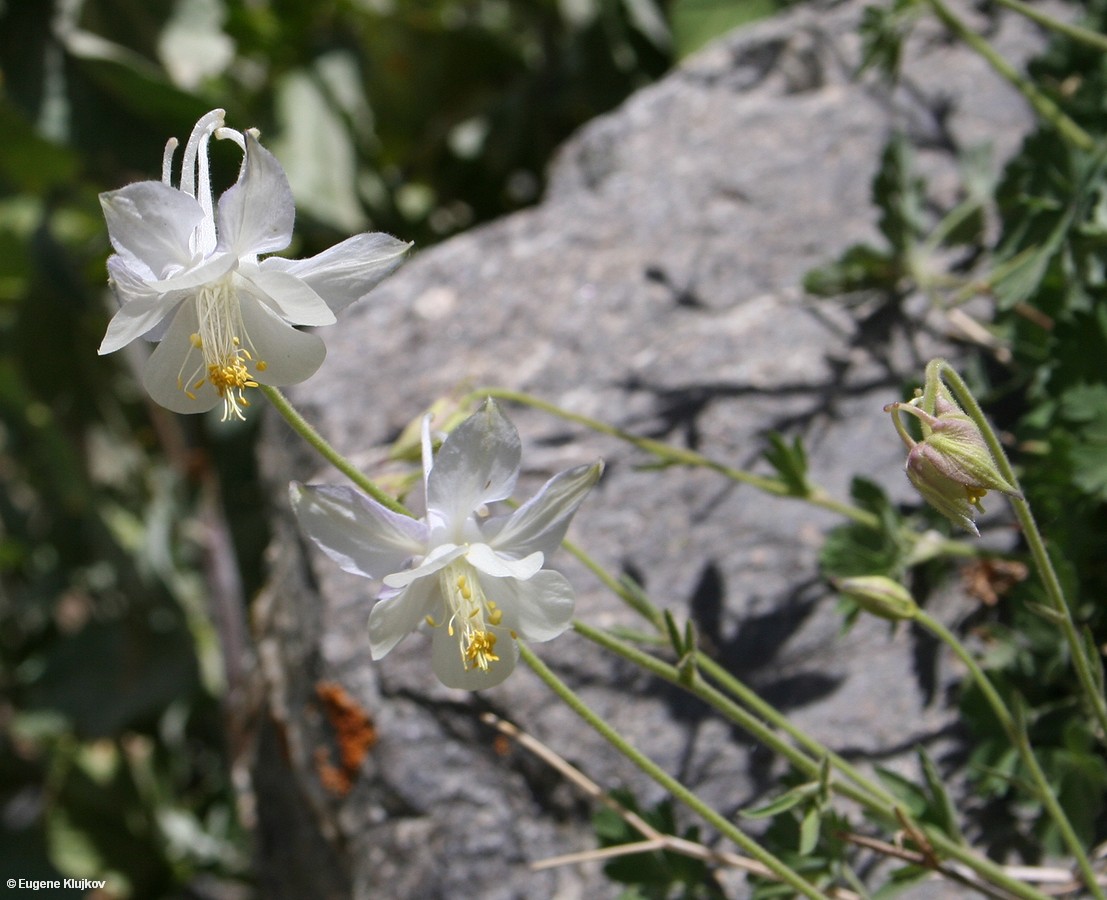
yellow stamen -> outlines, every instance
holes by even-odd
[[[461,659],[465,669],[478,668],[486,672],[492,664],[500,660],[494,649],[498,636],[490,630],[502,623],[503,611],[485,597],[478,575],[470,563],[462,558],[444,568],[440,574],[440,584],[449,616],[447,622],[447,634],[458,639]],[[427,621],[434,625],[429,616]]]
[[[190,399],[195,400],[197,391],[207,382],[215,389],[224,406],[223,421],[233,418],[244,419],[243,409],[251,406],[245,391],[260,386],[247,364],[253,364],[255,371],[264,371],[268,366],[254,362],[256,351],[245,329],[238,297],[232,275],[204,286],[196,296],[196,309],[200,330],[189,337],[191,349],[201,351],[203,358],[186,381],[184,377],[191,351],[182,363],[177,385]]]

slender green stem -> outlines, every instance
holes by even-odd
[[[415,516],[405,506],[385,492],[363,474],[320,435],[316,429],[308,423],[277,388],[262,384],[259,388],[270,402],[297,433],[322,456],[344,474],[358,487],[382,505],[393,511],[411,517]]]
[[[777,878],[811,900],[830,900],[824,894],[706,803],[683,784],[671,776],[623,737],[620,733],[589,707],[520,641],[520,653],[523,660],[551,690],[591,727],[642,771],[669,792],[672,796],[695,812],[749,855],[771,870]]]
[[[1099,687],[1096,676],[1092,671],[1062,587],[1029,504],[1001,443],[976,400],[956,370],[944,359],[935,359],[928,364],[926,374],[927,390],[933,390],[937,380],[936,376],[941,377],[955,394],[965,412],[978,426],[1003,478],[1020,493],[1010,501],[1034,560],[1051,608],[1058,614],[1057,620],[1072,657],[1072,663],[1084,695],[1097,721],[1100,741],[1107,741],[1107,703]]]
[[[525,393],[502,388],[488,387],[473,391],[465,400],[489,397],[515,402],[548,412],[558,417],[581,425],[592,430],[624,441],[668,463],[709,469],[737,482],[750,485],[766,493],[783,497],[796,497],[833,512],[867,527],[880,528],[879,518],[871,512],[833,498],[818,487],[813,487],[808,495],[794,495],[783,481],[732,467],[693,451],[637,435],[596,419],[569,411],[541,399]]]
[[[1023,94],[1042,120],[1054,126],[1066,141],[1080,150],[1089,151],[1095,148],[1095,141],[1088,133],[1062,111],[1052,99],[1040,90],[1033,82],[1022,75],[983,38],[966,24],[941,0],[928,0],[936,15],[952,32],[980,55],[1002,77]]]
[[[601,630],[575,620],[573,629],[583,637],[669,682],[680,686],[710,705],[726,718],[745,730],[758,741],[787,760],[800,772],[813,779],[820,777],[821,759],[825,757],[833,767],[849,778],[853,784],[831,780],[831,789],[837,794],[858,803],[875,817],[897,830],[902,824],[901,817],[910,823],[910,817],[892,796],[868,779],[842,758],[794,727],[779,713],[742,685],[740,691],[743,702],[753,697],[757,716],[742,708],[698,676],[691,681],[676,667],[662,661]],[[957,860],[972,870],[982,879],[1026,900],[1047,900],[1046,895],[1008,875],[1000,866],[981,856],[944,834],[927,830],[926,837],[942,856]],[[758,719],[759,714],[803,745],[809,755],[790,745]],[[722,672],[731,688],[736,680],[702,654],[697,653],[697,664],[713,667],[712,678]],[[916,830],[923,832],[923,826],[911,823]]]
[[[996,716],[1008,738],[1017,749],[1024,764],[1030,772],[1037,797],[1055,823],[1078,866],[1088,888],[1094,896],[1103,900],[1104,895],[1084,848],[1052,789],[1031,747],[1025,728],[1020,727],[991,681],[962,642],[940,622],[919,609],[914,620],[945,643],[958,657],[968,669],[973,680]]]
[[[698,676],[689,681],[676,666],[671,665],[603,631],[576,619],[572,625],[578,634],[631,662],[635,665],[673,684],[681,686],[711,706],[766,747],[786,760],[807,777],[818,778],[820,773],[820,757],[832,755],[827,749],[815,743],[816,755],[811,756],[788,743],[754,714],[735,703]],[[833,782],[832,788],[890,822],[895,823],[894,799],[868,784],[861,790],[840,782]]]
[[[1097,32],[1066,22],[1053,18],[1036,7],[1017,0],[997,0],[997,3],[1010,9],[1040,25],[1079,42],[1101,51],[1107,51],[1107,37]]]

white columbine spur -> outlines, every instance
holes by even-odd
[[[325,348],[320,338],[292,326],[333,324],[336,313],[364,295],[400,264],[409,245],[379,232],[356,235],[311,258],[296,261],[272,256],[260,261],[257,256],[286,248],[291,240],[295,213],[292,193],[280,162],[258,143],[256,130],[240,132],[224,127],[224,110],[214,110],[198,120],[185,147],[178,186],[171,185],[175,138],[167,142],[161,180],[138,182],[100,196],[114,253],[108,260],[109,282],[121,306],[109,325],[99,353],[112,353],[139,337],[161,342],[147,362],[142,380],[156,402],[179,413],[199,413],[223,403],[224,418],[243,418],[247,390],[263,383],[278,386],[297,383],[311,376],[323,361]],[[244,153],[238,180],[214,203],[210,180],[207,147],[212,136],[234,141]]]
[[[518,657],[516,638],[537,642],[555,638],[569,626],[575,602],[572,588],[562,574],[543,568],[547,556],[560,545],[574,512],[604,470],[602,462],[566,470],[551,478],[532,499],[510,513],[492,516],[487,505],[511,496],[520,468],[521,444],[516,429],[491,400],[450,433],[433,459],[428,420],[423,426],[423,461],[427,513],[418,520],[391,511],[360,492],[344,486],[290,486],[291,501],[303,531],[345,571],[383,581],[383,589],[368,618],[371,657],[380,659],[425,621],[432,629],[432,669],[446,686],[472,690],[494,686],[511,674]]]

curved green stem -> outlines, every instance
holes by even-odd
[[[1089,29],[1053,18],[1036,7],[1018,0],[995,0],[999,5],[1004,6],[1034,22],[1057,33],[1098,50],[1107,52],[1107,37]]]
[[[747,484],[773,496],[796,497],[833,512],[867,527],[878,528],[880,523],[876,515],[853,505],[836,500],[819,488],[813,487],[808,495],[797,496],[779,479],[762,476],[726,465],[696,452],[637,435],[593,418],[569,411],[526,393],[502,388],[488,387],[473,391],[465,398],[466,403],[472,399],[491,397],[529,406],[626,442],[668,463],[709,469],[737,482]]]
[[[832,791],[859,804],[875,817],[898,831],[904,818],[945,857],[956,860],[972,870],[983,880],[1025,900],[1047,900],[1046,895],[1007,874],[1002,867],[979,855],[944,833],[923,829],[918,823],[913,823],[894,797],[868,779],[845,760],[793,726],[778,712],[743,685],[739,690],[741,702],[753,701],[754,714],[738,705],[697,675],[690,680],[680,669],[634,647],[606,632],[575,620],[573,629],[583,637],[655,675],[688,691],[711,706],[727,719],[745,730],[759,742],[787,760],[800,772],[813,779],[821,777],[821,758],[850,779],[850,783],[832,779],[830,786]],[[698,651],[696,662],[715,677],[721,673],[729,690],[736,680]],[[784,731],[806,749],[806,754],[785,741],[762,721],[759,716]]]
[[[555,694],[591,727],[648,776],[664,788],[676,799],[691,809],[749,855],[767,867],[781,881],[812,900],[829,900],[826,895],[804,879],[783,862],[742,831],[637,749],[615,729],[589,707],[566,685],[521,641],[519,645],[521,658]]]
[[[926,383],[928,392],[936,390],[937,377],[942,378],[954,394],[966,413],[978,426],[1001,475],[1017,490],[1020,496],[1009,498],[1035,563],[1050,605],[1057,614],[1057,620],[1070,652],[1079,683],[1098,725],[1098,736],[1101,741],[1107,741],[1107,705],[1088,660],[1062,587],[1029,504],[1013,469],[999,440],[975,398],[959,375],[947,361],[939,358],[931,361],[926,368]],[[933,398],[928,396],[924,400],[933,403]]]
[[[259,389],[288,423],[303,439],[363,491],[379,503],[392,511],[411,517],[415,516],[405,506],[382,490],[355,467],[330,444],[306,421],[277,388],[262,384]]]
[[[1055,127],[1065,140],[1080,150],[1089,151],[1095,148],[1095,141],[1088,133],[1062,111],[1052,99],[1041,91],[1033,82],[1023,76],[983,38],[962,21],[942,0],[927,0],[937,16],[955,35],[975,51],[1002,77],[1023,94],[1041,119]]]
[[[961,641],[940,622],[930,616],[924,610],[918,610],[914,620],[946,644],[969,670],[970,675],[994,713],[1008,738],[1016,748],[1024,764],[1030,772],[1036,795],[1060,831],[1062,838],[1072,854],[1089,890],[1094,896],[1103,900],[1104,895],[1085,850],[1063,809],[1057,799],[1031,747],[1025,728],[1020,727],[989,678]]]

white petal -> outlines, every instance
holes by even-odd
[[[441,614],[442,602],[436,579],[431,578],[414,582],[405,589],[377,601],[370,612],[368,627],[371,655],[373,659],[380,659],[393,649],[405,636],[415,630],[428,615]]]
[[[254,357],[247,367],[259,383],[280,386],[298,383],[307,379],[319,368],[326,356],[326,346],[318,336],[297,330],[248,294],[240,293],[239,300],[248,344]],[[258,364],[264,362],[264,369],[259,369]]]
[[[391,588],[403,588],[417,580],[433,575],[453,561],[465,553],[465,547],[451,544],[443,544],[432,549],[417,567],[408,570],[394,572],[383,579],[385,585]]]
[[[564,537],[572,517],[588,492],[602,474],[603,464],[597,463],[590,466],[580,466],[562,472],[550,479],[537,494],[512,513],[499,531],[489,542],[493,548],[516,555],[540,551],[549,555],[559,546]]]
[[[99,194],[112,245],[125,260],[141,262],[156,277],[161,278],[170,266],[187,268],[193,256],[188,243],[190,236],[203,217],[201,208],[194,198],[161,182],[145,181],[132,184],[118,190]]]
[[[195,302],[186,301],[180,304],[164,337],[147,361],[144,369],[143,380],[146,389],[157,403],[173,411],[188,414],[205,412],[221,401],[218,394],[207,380],[198,389],[191,386],[197,378],[206,376],[201,352],[191,343],[191,335],[199,330]],[[185,388],[194,396],[189,398]]]
[[[363,298],[382,280],[401,264],[407,251],[413,245],[398,240],[384,233],[364,233],[350,238],[312,257],[301,260],[290,260],[277,257],[269,257],[261,263],[262,270],[282,271],[298,277],[306,283],[336,312]]]
[[[509,578],[521,580],[527,580],[541,569],[544,559],[543,552],[535,552],[522,559],[512,559],[498,554],[486,544],[478,543],[470,546],[466,554],[467,561],[480,571],[495,578]]]
[[[146,283],[134,274],[122,257],[114,254],[107,262],[112,290],[120,304],[120,308],[110,321],[104,338],[98,352],[102,355],[119,349],[134,340],[147,334],[174,311],[175,306],[180,300],[181,296],[167,296],[152,292],[147,288]]]
[[[290,501],[302,531],[316,543],[344,571],[370,578],[381,578],[404,567],[411,558],[425,553],[426,525],[420,521],[391,511],[351,487],[326,485],[305,486],[293,481],[289,489]]]
[[[503,626],[513,628],[522,639],[537,642],[547,641],[563,633],[570,626],[575,605],[574,591],[568,581],[556,571],[542,570],[526,581],[487,578],[480,581],[488,599],[497,603],[504,613]]]
[[[277,271],[267,271],[251,265],[244,265],[239,268],[239,274],[251,284],[280,315],[291,323],[309,326],[331,325],[336,321],[335,315],[324,301],[310,286],[295,276]]]
[[[500,659],[490,664],[486,671],[478,667],[466,668],[462,659],[458,637],[449,635],[446,625],[441,625],[433,630],[432,651],[432,667],[439,680],[448,687],[466,690],[479,690],[493,687],[504,681],[515,668],[519,653],[517,645],[504,628],[492,628],[497,637],[495,651]]]
[[[229,250],[240,258],[282,249],[288,246],[291,239],[295,214],[293,196],[283,169],[274,156],[262,147],[248,131],[245,136],[246,150],[239,179],[220,197],[216,219],[219,249]]]
[[[456,524],[462,522],[481,505],[509,497],[514,488],[520,467],[521,446],[517,430],[500,412],[497,406],[489,399],[479,411],[456,427],[448,436],[439,451],[427,480],[427,509],[443,522]]]

